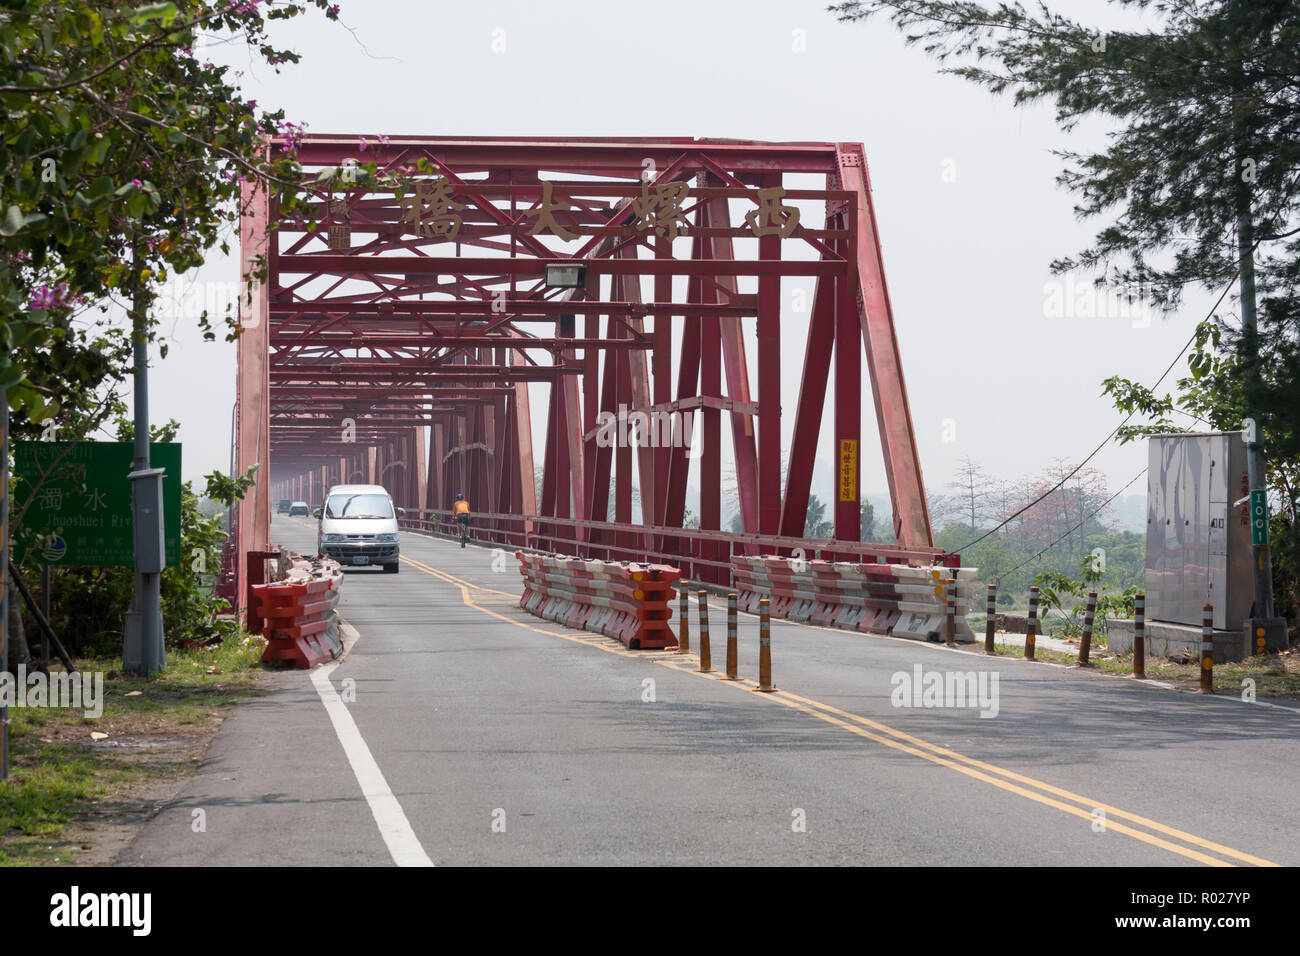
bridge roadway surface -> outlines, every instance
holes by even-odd
[[[341,612],[360,635],[343,662],[326,671],[276,673],[271,694],[241,703],[222,727],[201,767],[117,859],[133,865],[640,864],[1119,865],[1300,864],[1299,712],[1199,696],[1043,664],[948,650],[938,646],[773,621],[774,695],[757,694],[757,620],[740,615],[740,685],[692,672],[697,660],[662,652],[629,652],[617,642],[532,617],[517,607],[520,581],[514,556],[403,532],[401,572],[348,571]],[[908,708],[891,706],[891,675],[922,668],[999,674],[999,713],[988,719],[972,708]],[[278,517],[272,532],[277,543],[309,554],[315,550],[314,522]],[[725,660],[725,611],[712,599],[713,662],[720,670]],[[353,686],[355,702],[324,703]],[[206,830],[194,833],[195,809],[206,811]],[[647,678],[654,681],[654,702],[643,701]]]

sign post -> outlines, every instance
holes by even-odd
[[[47,565],[136,567],[137,588],[124,628],[123,668],[147,675],[161,669],[166,662],[159,602],[162,569],[179,564],[181,511],[181,445],[173,443],[150,444],[148,458],[160,467],[134,468],[140,452],[134,443],[64,442],[17,442],[14,447],[16,470],[20,478],[15,495],[17,506],[25,510],[20,551],[35,549],[36,557]]]
[[[9,610],[8,603],[11,597],[10,577],[8,573],[9,509],[9,414],[6,389],[0,386],[0,681],[8,680],[8,632]],[[9,758],[9,730],[8,711],[4,704],[4,696],[0,694],[0,782],[8,780]]]
[[[1259,547],[1266,547],[1269,543],[1268,536],[1269,524],[1266,491],[1261,489],[1252,489],[1250,493],[1250,511],[1252,546]]]
[[[840,439],[839,468],[839,500],[843,502],[858,502],[858,457],[857,440],[851,439]]]
[[[22,527],[27,530],[17,544],[16,560],[25,559],[25,549],[35,548],[37,559],[50,566],[133,566],[135,549],[131,489],[133,446],[130,442],[14,442],[15,472],[20,480],[15,489],[15,509],[24,512]],[[161,485],[165,509],[163,527],[165,566],[180,565],[181,444],[155,443],[151,445],[151,459],[166,472]]]

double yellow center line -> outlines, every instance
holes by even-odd
[[[1082,819],[1091,825],[1104,814],[1105,831],[1121,834],[1200,863],[1220,867],[1237,865],[1280,866],[1273,862],[1209,840],[1039,780],[961,754],[870,719],[785,690],[753,697],[790,707],[860,737],[954,771],[1032,801]],[[402,560],[419,570],[460,589],[463,602],[474,609],[515,626],[587,646],[619,656],[637,658],[709,680],[734,689],[751,690],[758,685],[751,680],[725,681],[716,673],[702,674],[693,669],[691,656],[665,652],[629,651],[615,640],[579,632],[562,632],[538,627],[478,605],[471,591],[493,593],[517,600],[516,595],[475,584],[403,555]]]

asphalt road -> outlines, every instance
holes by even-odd
[[[343,589],[342,614],[360,635],[346,659],[326,675],[292,671],[275,676],[276,693],[240,704],[219,733],[202,767],[118,859],[124,864],[239,865],[276,864],[552,864],[1217,865],[1300,864],[1300,712],[1184,693],[1041,663],[985,658],[973,651],[778,622],[772,628],[775,694],[757,694],[757,623],[741,615],[740,684],[693,672],[697,660],[663,652],[629,652],[616,642],[536,618],[517,608],[520,580],[514,556],[403,532],[401,573],[349,570]],[[897,674],[910,674],[969,672],[989,690],[997,677],[996,715],[971,706],[895,706],[890,697]],[[314,523],[278,518],[272,537],[290,548],[315,551]],[[711,601],[714,668],[725,661],[725,609]],[[335,691],[349,702],[326,707]]]

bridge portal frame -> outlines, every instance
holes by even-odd
[[[240,472],[258,462],[260,479],[237,511],[235,553],[266,550],[272,504],[280,496],[318,502],[328,485],[349,479],[385,484],[400,506],[435,512],[462,490],[480,510],[538,520],[569,519],[583,544],[612,553],[671,549],[673,540],[659,533],[651,550],[625,529],[632,520],[635,469],[645,527],[682,527],[691,457],[684,447],[610,447],[601,440],[601,419],[619,410],[699,416],[702,559],[718,559],[731,536],[722,530],[721,418],[729,415],[745,548],[778,549],[803,533],[828,383],[839,478],[834,499],[834,538],[854,554],[859,537],[861,354],[865,351],[900,555],[935,553],[863,146],[855,143],[784,143],[682,138],[453,138],[310,135],[272,140],[268,148],[297,154],[309,218],[290,220],[262,187],[245,184],[241,236],[242,274],[265,273],[241,295],[235,459]],[[782,475],[780,381],[792,344],[781,337],[781,280],[815,277],[789,459]],[[549,383],[540,489],[535,487],[529,382]],[[577,262],[586,268],[580,288],[547,287],[547,266]],[[824,203],[823,223],[801,222],[796,199]],[[751,377],[742,322],[756,322],[756,370]],[[791,188],[789,176],[822,176],[823,188]],[[247,561],[239,561],[238,597],[245,595]],[[355,175],[365,162],[375,162],[378,176]]]

